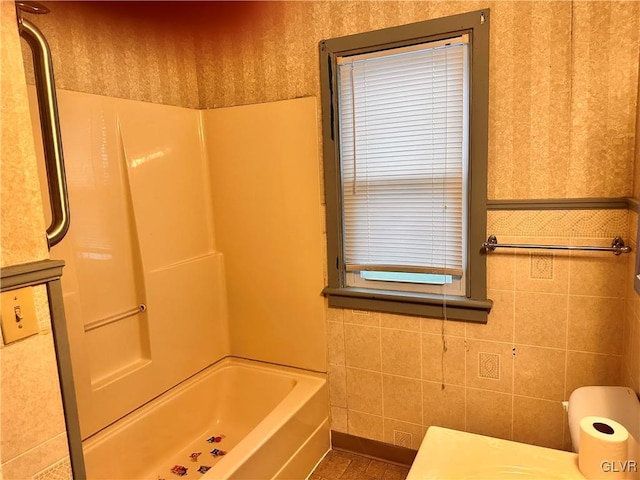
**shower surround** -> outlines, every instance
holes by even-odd
[[[152,421],[129,413],[150,402],[144,411],[157,411],[156,398],[211,365],[233,356],[315,371],[313,392],[287,415],[302,411],[292,422],[309,425],[309,435],[300,438],[299,448],[313,435],[313,456],[296,462],[296,475],[307,474],[329,445],[324,328],[322,245],[315,98],[309,98],[252,106],[203,111],[58,90],[58,97],[72,217],[69,235],[51,250],[51,257],[66,260],[63,288],[82,437],[91,446],[87,464],[89,477],[97,476],[108,464],[96,438],[105,438],[104,430],[120,432],[136,418],[142,426]],[[185,411],[196,418],[205,418],[228,382],[209,381],[210,405],[184,404]],[[234,389],[258,393],[251,378],[246,384],[235,380]],[[141,434],[153,436],[161,426],[156,424]],[[137,478],[124,470],[116,472],[118,477]],[[244,396],[258,403],[263,394]],[[290,459],[285,455],[273,475]],[[305,383],[295,377],[291,387]],[[151,454],[160,462],[163,453]],[[227,412],[224,419],[237,418]]]

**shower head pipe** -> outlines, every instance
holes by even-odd
[[[41,129],[42,133],[44,153],[52,217],[51,224],[46,231],[48,247],[51,248],[62,240],[68,231],[70,223],[70,214],[62,145],[52,60],[49,46],[42,32],[30,22],[19,15],[18,23],[21,37],[29,44],[32,53]],[[19,9],[33,13],[48,13],[46,7],[40,6],[40,10],[36,12],[25,8],[24,4],[33,4],[37,2],[20,2]]]

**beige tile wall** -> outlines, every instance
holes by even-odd
[[[623,383],[640,393],[640,295],[634,289],[634,278],[637,273],[635,261],[631,261],[625,276],[626,296],[626,302],[624,323],[623,350]],[[640,195],[640,103],[637,112],[636,137],[634,188],[634,197],[637,201]],[[630,212],[629,235],[633,246],[637,248],[637,239],[638,217],[637,212]],[[640,80],[637,86],[640,92]]]
[[[333,429],[391,443],[411,435],[410,448],[417,448],[427,426],[437,425],[561,449],[571,444],[561,403],[578,386],[600,384],[621,384],[626,289],[623,280],[627,275],[634,256],[603,253],[499,251],[488,255],[488,288],[494,307],[486,325],[337,309],[328,309],[330,395]],[[630,221],[626,210],[596,211],[489,212],[489,231],[505,242],[608,246],[615,235],[627,236]]]
[[[623,356],[622,379],[623,385],[627,386],[635,390],[637,393],[640,392],[640,296],[634,289],[635,263],[635,259],[632,259],[629,263],[625,278],[626,299],[623,332]],[[638,215],[636,212],[630,212],[629,233],[632,247],[637,251],[637,237]]]

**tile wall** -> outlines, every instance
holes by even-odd
[[[45,286],[37,286],[34,292],[36,303],[36,313],[39,320],[39,333],[26,339],[4,346],[0,346],[1,396],[2,409],[0,418],[1,424],[0,458],[3,478],[6,480],[31,478],[39,474],[43,480],[58,478],[72,479],[70,474],[65,477],[49,477],[49,470],[54,464],[69,465],[67,438],[51,328],[46,290]]]
[[[639,273],[637,270],[635,256],[639,254],[637,248],[638,212],[630,212],[629,235],[637,253],[631,261],[625,277],[626,293],[626,308],[624,326],[623,359],[623,384],[634,389],[636,393],[640,392],[640,294],[634,290],[634,276]],[[640,197],[640,101],[637,108],[634,184],[634,197],[637,201]],[[640,93],[640,79],[637,86]]]
[[[488,292],[495,305],[485,325],[339,309],[328,309],[329,375],[332,428],[339,431],[417,449],[427,426],[436,425],[555,448],[568,448],[570,443],[565,414],[561,404],[575,388],[585,385],[618,385],[621,379],[626,287],[624,281],[633,259],[631,255],[615,256],[609,253],[498,251],[488,255]],[[489,213],[488,230],[502,242],[609,246],[615,234],[627,237],[630,216],[625,209],[600,211],[494,211]]]
[[[631,388],[637,393],[640,392],[640,296],[634,289],[633,281],[636,273],[635,268],[635,257],[629,263],[627,272],[625,276],[626,298],[623,334],[623,353],[622,384]],[[631,244],[637,255],[637,236],[638,214],[635,212],[630,212],[630,220],[629,235],[631,239]]]

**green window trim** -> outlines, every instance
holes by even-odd
[[[322,292],[328,298],[329,306],[440,318],[446,317],[452,319],[485,323],[492,304],[487,298],[486,281],[486,255],[481,246],[486,236],[487,186],[489,43],[489,9],[485,9],[406,25],[320,41],[320,64],[325,194],[327,217],[328,286]],[[344,267],[341,186],[337,107],[337,61],[339,57],[378,51],[439,40],[462,34],[469,34],[471,44],[470,73],[471,78],[470,99],[468,214],[466,297],[443,297],[442,295],[347,287]]]
[[[327,287],[323,290],[323,294],[328,297],[329,307],[346,308],[361,310],[370,310],[388,313],[400,314],[433,318],[443,318],[443,308],[446,307],[447,319],[461,320],[478,323],[486,323],[488,314],[492,306],[492,301],[487,299],[483,300],[474,300],[463,297],[447,296],[446,298],[441,295],[406,292],[397,292],[389,290],[383,290],[365,289],[352,287],[336,288]]]

